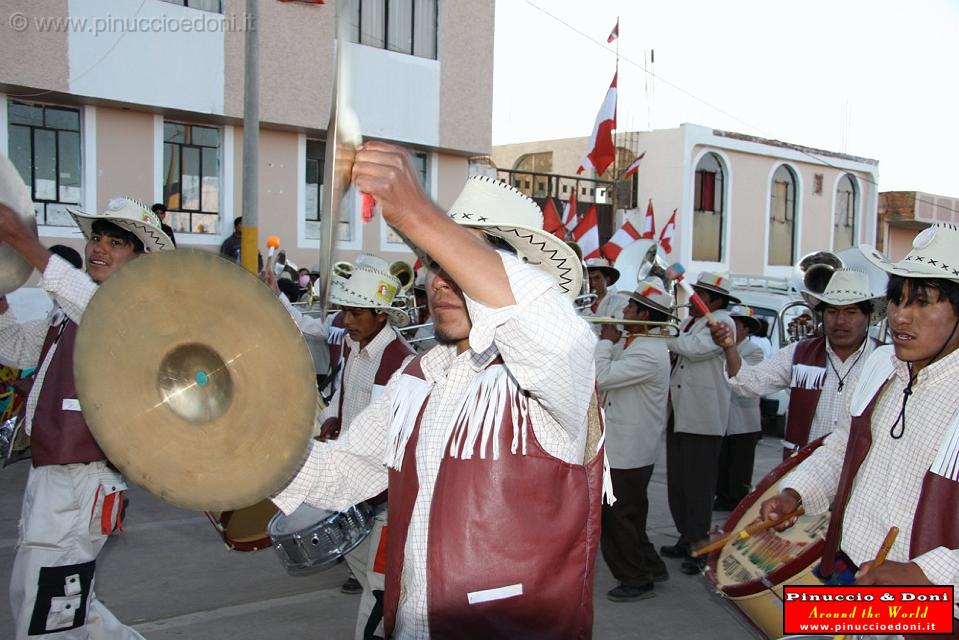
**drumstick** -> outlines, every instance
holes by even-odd
[[[746,527],[738,532],[734,532],[695,550],[689,554],[693,557],[699,557],[717,549],[721,548],[737,539],[745,539],[774,527],[791,518],[801,516],[805,513],[803,506],[798,508],[773,520],[764,520]]]
[[[877,568],[883,564],[897,537],[899,532],[898,527],[892,526],[884,539],[870,568],[870,570]],[[833,640],[846,640],[850,636],[844,635],[836,635]]]
[[[896,539],[899,532],[899,528],[894,526],[890,528],[882,543],[874,561],[870,568],[870,570],[877,568],[883,564]]]

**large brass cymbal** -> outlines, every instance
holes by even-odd
[[[14,165],[6,156],[0,155],[0,203],[10,208],[18,214],[32,235],[37,236],[37,224],[31,194]],[[0,295],[12,292],[27,282],[34,268],[7,243],[0,241]]]
[[[227,511],[251,505],[281,489],[300,468],[313,429],[316,392],[314,368],[304,338],[276,296],[252,274],[214,254],[196,249],[146,254],[123,266],[102,285],[84,312],[75,347],[75,374],[78,396],[87,424],[106,455],[127,477],[164,500],[181,507],[207,511]]]

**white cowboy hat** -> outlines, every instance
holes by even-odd
[[[699,288],[725,296],[731,303],[739,303],[742,301],[730,293],[730,288],[731,282],[727,277],[720,274],[709,272],[700,273],[696,282],[691,285],[695,288]]]
[[[862,302],[871,302],[873,306],[873,312],[870,319],[871,323],[878,322],[885,314],[887,303],[885,292],[879,293],[870,290],[869,278],[865,273],[851,269],[837,269],[833,273],[825,289],[821,294],[810,291],[802,292],[807,301],[814,304],[821,302],[833,306],[843,306],[856,304]]]
[[[937,223],[923,230],[914,238],[911,252],[903,259],[894,263],[869,245],[860,245],[859,248],[865,258],[887,273],[905,277],[946,279],[959,284],[959,227],[953,224]]]
[[[651,276],[639,282],[636,290],[628,295],[629,298],[649,308],[666,314],[669,319],[678,320],[678,318],[672,313],[673,297],[666,289],[661,279],[655,276]]]
[[[403,309],[391,306],[400,286],[399,280],[389,272],[389,263],[375,256],[365,255],[359,258],[349,278],[335,277],[331,280],[330,291],[330,302],[345,307],[367,308],[386,313],[391,323],[401,327],[409,323],[409,317]]]
[[[606,258],[602,257],[596,257],[585,260],[587,270],[598,270],[605,275],[610,285],[616,284],[620,276],[620,272],[612,266]]]
[[[537,266],[553,276],[562,292],[571,298],[575,298],[581,291],[583,275],[581,262],[574,251],[562,240],[543,230],[543,217],[539,206],[530,198],[503,182],[483,176],[471,176],[447,213],[451,219],[464,226],[482,229],[486,233],[503,239],[515,249],[519,257],[529,263]]]
[[[110,200],[105,211],[98,213],[88,213],[69,208],[67,210],[76,222],[85,238],[91,238],[93,224],[99,220],[107,221],[135,235],[142,243],[146,253],[157,251],[170,250],[175,248],[174,244],[162,230],[160,221],[156,214],[139,202],[130,198],[118,197]]]

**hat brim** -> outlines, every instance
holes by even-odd
[[[732,303],[741,303],[741,300],[727,291],[708,285],[700,283],[695,283],[690,286],[695,289],[701,289],[724,296]]]
[[[861,244],[858,248],[862,254],[868,261],[888,274],[904,277],[945,279],[959,283],[959,265],[952,267],[948,267],[940,262],[934,264],[917,260],[911,260],[905,259],[894,263],[872,246],[867,244]]]
[[[352,292],[347,289],[340,288],[335,291],[331,291],[330,298],[331,303],[346,307],[365,308],[386,313],[391,324],[398,327],[403,327],[409,324],[410,320],[408,314],[402,309],[395,307],[372,303],[367,299]]]
[[[805,290],[802,295],[811,306],[816,306],[821,303],[831,306],[838,307],[853,305],[863,302],[871,302],[873,306],[873,311],[870,317],[870,325],[878,322],[885,317],[888,303],[885,295],[873,295],[869,297],[865,297],[852,295],[846,296],[837,296],[827,297],[822,294],[816,294]]]
[[[735,319],[739,319],[749,326],[752,334],[758,333],[761,329],[761,324],[758,318],[751,316],[739,315],[731,314],[731,318]]]
[[[92,234],[92,226],[96,221],[101,220],[115,225],[135,235],[143,243],[145,252],[171,250],[175,248],[172,242],[163,231],[145,223],[123,218],[119,218],[67,208],[67,212],[71,215],[85,238],[89,240]]]
[[[587,271],[597,270],[603,273],[609,280],[609,285],[615,285],[619,279],[621,274],[618,270],[610,266],[587,266]]]
[[[515,226],[476,224],[462,225],[481,229],[485,232],[505,240],[528,262],[546,271],[554,276],[562,292],[572,299],[580,294],[583,283],[583,273],[582,264],[573,249],[566,243],[555,236],[540,229],[524,226]]]
[[[664,307],[648,298],[641,296],[637,296],[634,292],[627,295],[629,299],[652,310],[660,312],[666,315],[669,319],[678,321],[679,318],[671,313],[672,309]]]

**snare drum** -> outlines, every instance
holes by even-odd
[[[220,534],[229,549],[238,551],[251,552],[270,547],[272,543],[271,539],[267,532],[267,526],[271,519],[279,510],[268,498],[252,506],[233,511],[206,513],[208,518]]]
[[[328,568],[340,558],[354,549],[369,535],[373,527],[374,511],[365,501],[343,512],[333,512],[303,504],[289,516],[279,513],[273,516],[268,525],[269,536],[282,563],[290,575],[303,575]]]
[[[804,515],[791,527],[781,532],[768,530],[749,538],[737,540],[709,554],[706,576],[724,598],[728,598],[744,617],[768,638],[781,638],[783,628],[783,614],[782,595],[784,585],[817,585],[821,584],[812,571],[820,561],[830,516],[829,512],[814,516]],[[779,482],[823,443],[821,438],[802,449],[772,470],[729,516],[723,527],[726,533],[742,529],[757,518],[762,501],[779,494]]]

